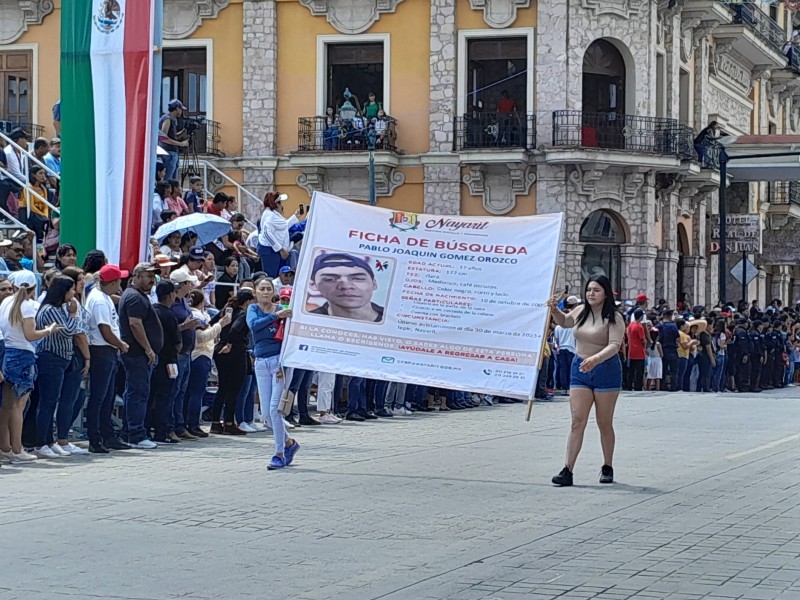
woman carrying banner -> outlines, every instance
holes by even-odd
[[[266,192],[263,203],[264,210],[260,219],[258,243],[258,253],[261,259],[262,268],[271,278],[276,278],[282,262],[288,258],[291,247],[289,228],[298,222],[303,213],[300,209],[291,217],[287,220],[283,215],[283,201],[288,199],[288,195],[275,192]]]
[[[276,310],[276,294],[272,280],[266,277],[259,280],[255,289],[255,303],[248,306],[246,321],[253,337],[255,362],[255,375],[261,403],[262,416],[269,416],[275,443],[275,453],[268,466],[269,471],[289,466],[300,447],[299,443],[288,436],[282,415],[278,411],[284,380],[283,371],[279,363],[282,340],[278,333],[281,320],[289,318],[293,312],[289,309]]]
[[[554,321],[562,327],[573,328],[576,342],[576,355],[571,365],[570,382],[571,430],[568,438],[565,468],[551,480],[556,486],[573,486],[573,469],[582,445],[589,414],[594,404],[596,420],[600,431],[604,463],[601,470],[600,483],[613,483],[613,470],[612,465],[615,440],[613,425],[613,416],[617,399],[622,385],[622,368],[618,355],[625,331],[625,326],[621,315],[617,313],[609,279],[605,275],[591,277],[587,282],[584,293],[585,302],[567,314],[558,309],[559,296],[551,298],[548,303]]]

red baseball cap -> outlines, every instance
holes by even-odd
[[[125,270],[121,270],[117,265],[106,264],[100,269],[98,273],[100,281],[106,283],[129,277],[129,272]]]
[[[649,300],[648,296],[645,294],[639,294],[636,298],[636,302],[638,303],[645,302]]]

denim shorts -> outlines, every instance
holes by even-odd
[[[579,368],[583,361],[577,354],[573,360],[571,369],[570,384],[570,388],[580,388],[587,389],[599,392],[619,392],[622,386],[622,366],[618,354],[609,359],[595,366],[590,372],[586,373],[581,372]]]
[[[36,357],[34,353],[30,351],[11,348],[6,348],[3,363],[3,373],[5,380],[11,384],[18,399],[33,391],[35,381],[37,376]]]

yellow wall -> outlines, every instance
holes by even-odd
[[[242,115],[243,97],[243,43],[242,36],[243,8],[240,0],[233,0],[230,5],[221,11],[216,19],[205,19],[202,24],[188,39],[212,38],[213,42],[213,86],[207,92],[213,94],[214,110],[211,118],[221,124],[220,131],[221,142],[220,149],[226,156],[241,156],[243,125]]]
[[[398,120],[398,147],[407,154],[419,153],[428,151],[429,133],[428,113],[429,103],[429,52],[430,4],[424,0],[411,0],[398,5],[396,14],[384,14],[366,33],[390,33],[391,63],[388,68],[391,77],[389,102],[392,116]],[[286,154],[295,150],[297,143],[297,118],[316,115],[316,71],[317,35],[339,34],[323,16],[313,17],[308,9],[294,0],[278,0],[278,154]]]
[[[52,107],[60,97],[60,38],[61,0],[56,0],[54,11],[43,19],[41,25],[31,25],[28,30],[12,45],[0,45],[0,50],[13,49],[15,44],[36,44],[38,52],[38,80],[33,83],[37,96],[36,103],[36,112],[33,116],[34,123],[45,127],[45,137],[52,137],[55,133],[52,121]]]

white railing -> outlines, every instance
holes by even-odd
[[[250,204],[255,203],[253,214],[258,214],[261,209],[262,200],[219,169],[206,160],[199,161],[202,170],[203,190],[205,195],[209,198],[214,196],[208,191],[209,183],[209,173],[212,172],[220,176],[228,185],[235,186],[238,211],[244,215],[249,226],[255,231],[256,225],[248,219],[242,200],[246,198]]]
[[[0,168],[0,174],[14,182],[22,188],[20,195],[24,192],[26,192],[30,195],[32,195],[47,206],[53,211],[60,211],[60,209],[54,205],[50,203],[48,199],[44,197],[34,190],[25,182],[20,180],[9,171],[1,166]],[[28,217],[30,216],[31,208],[31,202],[27,202],[26,205]]]
[[[19,145],[5,134],[0,131],[0,139],[2,139],[9,145],[16,148],[26,155],[28,159],[44,169],[48,174],[48,176],[56,178],[60,182],[61,178],[60,175],[47,166],[44,162],[40,161],[30,150]],[[28,173],[28,161],[22,161],[23,164],[21,164],[22,172],[27,179]]]

